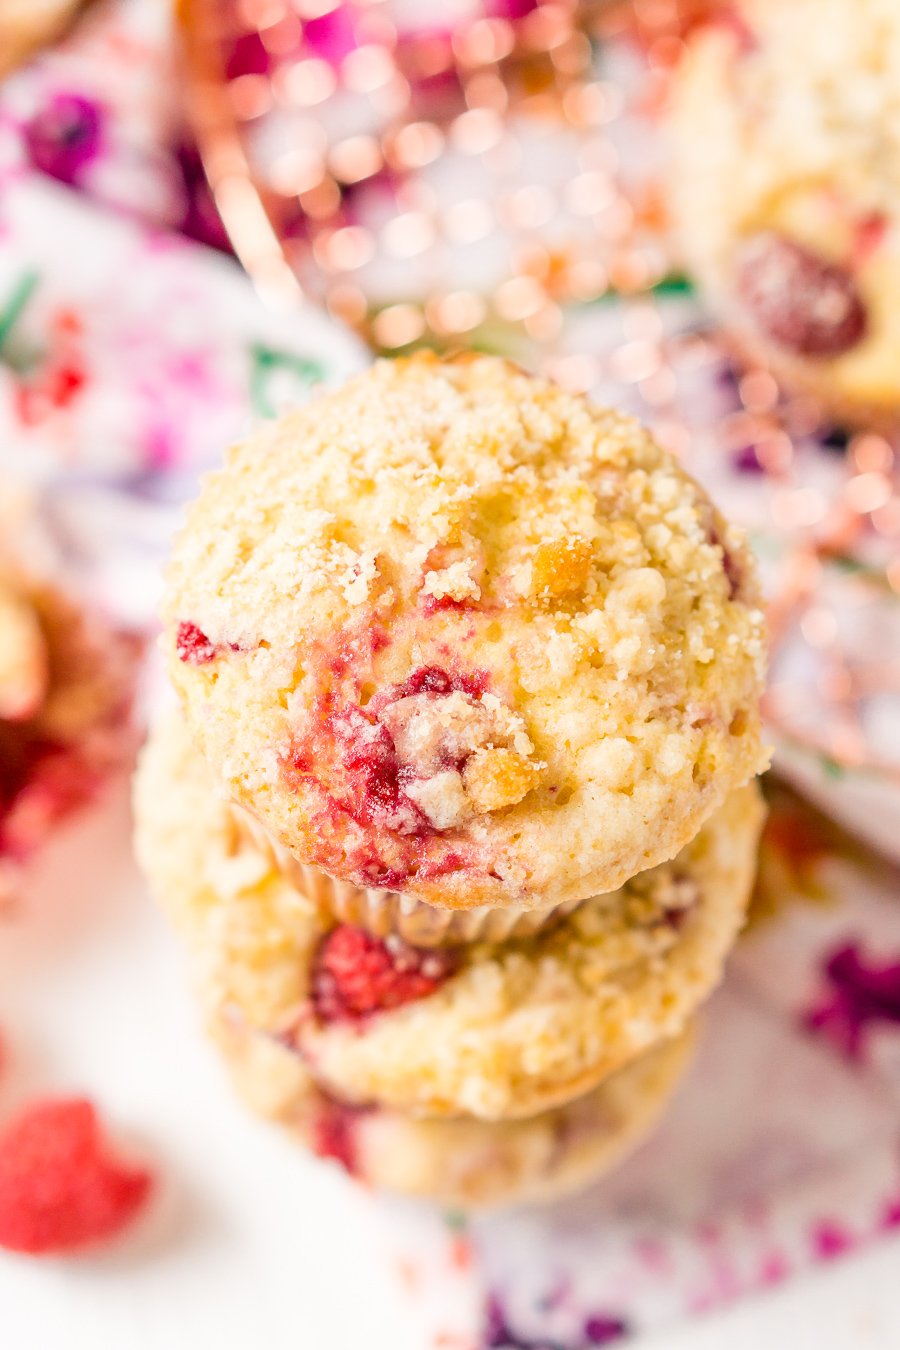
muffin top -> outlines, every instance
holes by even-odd
[[[166,595],[164,644],[191,729],[223,788],[299,858],[360,886],[388,889],[451,908],[490,904],[532,907],[607,891],[677,852],[730,791],[762,767],[758,703],[764,663],[764,636],[753,565],[741,534],[723,522],[700,489],[637,423],[493,358],[420,356],[376,365],[338,391],[272,425],[231,451],[225,467],[208,478],[174,550]]]

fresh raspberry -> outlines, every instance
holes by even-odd
[[[850,271],[845,267],[827,261],[797,242],[772,231],[766,231],[752,237],[745,245],[739,258],[738,291],[757,325],[773,342],[801,356],[822,359],[834,358],[853,348],[864,336],[867,328],[867,313]]]
[[[176,637],[176,649],[179,659],[184,662],[196,665],[205,665],[215,660],[218,653],[216,645],[212,643],[196,624],[189,622],[181,622],[178,626]]]
[[[80,1098],[39,1101],[25,1108],[0,1131],[0,1247],[28,1254],[52,1254],[72,1251],[114,1236],[130,1222],[146,1199],[153,1183],[148,1171],[121,1163],[110,1154],[92,1103]]]
[[[317,1017],[323,1022],[361,1019],[377,1012],[395,1008],[433,993],[453,972],[457,961],[451,951],[418,949],[396,938],[382,940],[354,925],[339,925],[327,935],[319,948],[312,977],[312,998]]]

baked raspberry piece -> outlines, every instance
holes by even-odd
[[[105,1138],[94,1105],[84,1098],[50,1099],[27,1106],[0,1130],[0,1247],[31,1255],[65,1254],[113,1237],[128,1225],[146,1201],[154,1182],[148,1170],[123,1163],[114,1156]]]
[[[458,672],[449,673],[439,666],[419,666],[403,683],[392,687],[388,692],[388,696],[380,702],[394,701],[424,693],[445,696],[454,691],[460,691],[476,698],[486,690],[488,682],[488,676],[486,671]]]
[[[212,662],[217,656],[217,646],[211,642],[197,625],[191,622],[183,622],[178,625],[176,637],[176,648],[179,659],[184,662],[195,665],[203,665]]]
[[[355,1121],[365,1108],[353,1107],[323,1095],[321,1107],[313,1123],[312,1138],[312,1148],[318,1157],[331,1159],[339,1163],[348,1174],[355,1175],[356,1169]]]
[[[357,926],[340,925],[328,933],[318,949],[312,976],[312,999],[316,1015],[321,1022],[362,1019],[380,1011],[391,1009],[432,994],[453,972],[458,961],[452,950],[422,950],[394,937],[383,940]]]
[[[363,709],[349,706],[331,718],[331,726],[343,769],[347,775],[350,797],[345,807],[361,824],[374,824],[403,835],[413,835],[429,831],[428,821],[403,791],[408,777],[398,759],[393,741],[387,729]]]
[[[423,595],[420,601],[420,607],[423,614],[428,617],[445,612],[463,613],[477,608],[475,602],[469,599],[457,599],[448,595],[437,597],[430,595]]]
[[[854,347],[866,335],[867,312],[848,268],[827,261],[808,248],[774,231],[764,231],[750,239],[744,246],[739,257],[738,290],[757,325],[775,343],[801,356],[817,359],[835,358]]]

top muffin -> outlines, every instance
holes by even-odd
[[[424,355],[377,365],[338,391],[270,426],[231,451],[225,467],[208,478],[174,550],[165,605],[165,641],[173,678],[195,736],[226,791],[299,859],[358,886],[384,888],[451,909],[487,904],[534,908],[600,893],[676,854],[730,791],[762,767],[758,702],[764,666],[764,636],[753,565],[741,534],[721,520],[701,490],[637,423],[491,357],[469,356],[447,361]]]
[[[900,114],[900,6],[892,0],[740,0],[725,18],[694,31],[674,80],[669,109],[671,136],[670,203],[684,259],[719,315],[753,352],[765,358],[786,381],[811,389],[825,405],[856,420],[882,416],[892,420],[900,409]]]

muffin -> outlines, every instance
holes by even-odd
[[[47,648],[37,611],[21,583],[11,572],[0,569],[0,721],[11,724],[29,720],[40,708],[46,695],[49,679]]]
[[[325,1089],[342,1101],[432,1117],[466,1115],[492,1121],[532,1116],[580,1096],[660,1041],[677,1036],[720,977],[724,959],[744,919],[762,813],[755,786],[738,788],[675,860],[632,879],[618,891],[585,901],[576,911],[531,937],[433,950],[416,948],[396,937],[384,939],[333,919],[293,885],[235,824],[234,808],[216,793],[211,772],[191,742],[181,715],[175,710],[159,722],[141,761],[135,792],[138,858],[159,900],[185,935],[206,1007],[229,1010],[242,1024],[289,1049]]]
[[[895,358],[900,342],[900,8],[891,0],[741,0],[728,20],[695,29],[673,80],[668,110],[670,136],[669,197],[679,249],[715,314],[750,355],[767,363],[786,384],[811,391],[828,412],[851,421],[894,421],[900,408],[900,368]]]
[[[295,1139],[320,1156],[333,1159],[365,1184],[440,1202],[455,1209],[477,1209],[554,1200],[589,1183],[613,1167],[650,1132],[677,1085],[689,1056],[691,1033],[658,1046],[578,1100],[526,1120],[494,1124],[468,1119],[422,1120],[381,1108],[358,1109],[342,1104],[321,1091],[298,1058],[220,1009],[210,1014],[210,1030],[221,1050],[238,1094],[252,1110],[283,1125]]]
[[[321,890],[402,917],[424,904],[456,913],[482,911],[451,936],[474,938],[489,908],[554,913],[674,856],[735,790],[763,766],[758,703],[764,663],[763,623],[754,570],[743,536],[719,517],[702,491],[636,422],[490,357],[388,361],[232,449],[224,468],[209,477],[176,545],[168,579],[164,641],[172,677],[193,734],[221,786],[282,856],[283,870],[315,868]]]
[[[124,763],[134,748],[130,712],[137,653],[136,644],[92,616],[50,582],[26,572],[9,551],[9,539],[0,541],[0,903],[14,892],[23,865],[44,840],[54,823],[95,794],[109,774]]]

